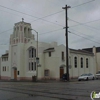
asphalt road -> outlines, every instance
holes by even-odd
[[[92,80],[88,81],[84,81],[78,82],[79,81],[71,82],[52,82],[42,83],[44,82],[40,83],[26,82],[0,82],[0,100],[91,100],[90,95],[91,92],[93,91],[100,92],[100,80]]]

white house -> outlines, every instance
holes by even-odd
[[[10,35],[10,38],[9,51],[2,55],[1,60],[1,79],[6,79],[11,80],[9,79],[24,80],[32,80],[32,76],[37,76],[39,80],[40,79],[55,79],[59,80],[66,71],[66,47],[63,45],[58,45],[57,42],[47,43],[42,42],[37,42],[34,37],[31,30],[32,28],[30,23],[27,23],[23,21],[15,24],[13,32],[14,33]],[[95,57],[93,53],[91,52],[87,52],[83,50],[79,50],[69,49],[69,72],[70,78],[74,78],[84,73],[91,73],[95,74],[96,72],[96,67]],[[36,61],[36,57],[39,57],[39,64],[37,65]],[[37,48],[37,43],[38,43],[38,47]],[[37,67],[38,66],[40,67]]]

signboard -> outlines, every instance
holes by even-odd
[[[36,57],[36,63],[39,64],[39,59],[40,58]]]
[[[41,67],[40,63],[38,66],[39,67]]]

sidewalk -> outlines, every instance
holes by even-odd
[[[55,83],[68,82],[66,79],[66,81],[56,80],[40,80],[36,81],[28,80],[2,80],[1,78],[0,82],[28,82],[41,83]],[[77,79],[70,79],[69,82],[77,82]]]

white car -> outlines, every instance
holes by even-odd
[[[82,74],[82,75],[78,77],[78,81],[85,80],[90,80],[88,79],[93,80],[94,80],[95,76],[93,74],[89,73],[90,74]]]
[[[95,76],[96,79],[100,79],[100,71],[98,71]]]

